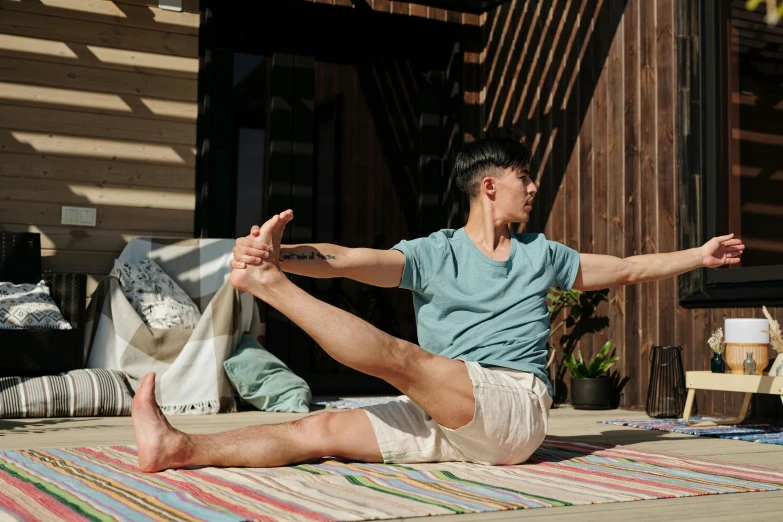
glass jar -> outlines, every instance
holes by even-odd
[[[717,352],[715,352],[713,357],[710,363],[712,373],[725,373],[725,366],[724,361],[721,354]]]
[[[744,371],[744,375],[754,375],[756,370],[756,363],[752,356],[752,352],[748,352],[745,359],[743,363]]]

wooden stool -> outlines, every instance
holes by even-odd
[[[707,426],[739,424],[746,418],[753,393],[762,393],[781,396],[783,402],[783,376],[749,375],[726,374],[714,373],[707,371],[687,371],[686,376],[686,385],[688,393],[684,410],[684,420],[690,426]],[[740,413],[736,418],[723,420],[691,423],[690,416],[696,390],[710,390],[734,392],[744,392],[745,396]]]

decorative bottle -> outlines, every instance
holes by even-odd
[[[724,373],[725,369],[724,361],[721,354],[715,351],[713,358],[711,360],[711,373]]]
[[[748,352],[745,359],[743,363],[744,370],[744,374],[749,375],[754,375],[756,368],[756,363],[752,356],[752,352]]]

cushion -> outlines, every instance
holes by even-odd
[[[49,329],[68,330],[72,329],[70,323],[65,320],[60,310],[50,295],[50,290],[42,279],[38,284],[15,284],[6,282],[0,283],[0,329]]]
[[[251,336],[243,334],[235,354],[224,362],[224,367],[233,386],[240,397],[262,411],[304,413],[308,412],[312,396],[310,388],[304,380],[292,372],[284,363],[265,349]]]
[[[199,309],[181,287],[170,277],[163,270],[156,262],[150,259],[144,259],[134,264],[116,260],[112,274],[118,277],[124,293],[133,307],[150,328],[167,329],[173,328],[194,329],[201,316]]]
[[[97,416],[130,416],[132,399],[124,372],[104,369],[80,369],[56,375],[36,377],[0,377],[0,418],[23,418]]]

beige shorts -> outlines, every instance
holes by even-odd
[[[474,362],[465,361],[474,388],[475,406],[474,417],[468,424],[455,430],[443,427],[406,396],[401,396],[391,402],[363,408],[370,419],[385,463],[404,463],[460,461],[491,465],[510,465],[525,462],[544,440],[548,426],[549,411],[552,401],[545,384],[531,373],[496,367],[485,368]]]

